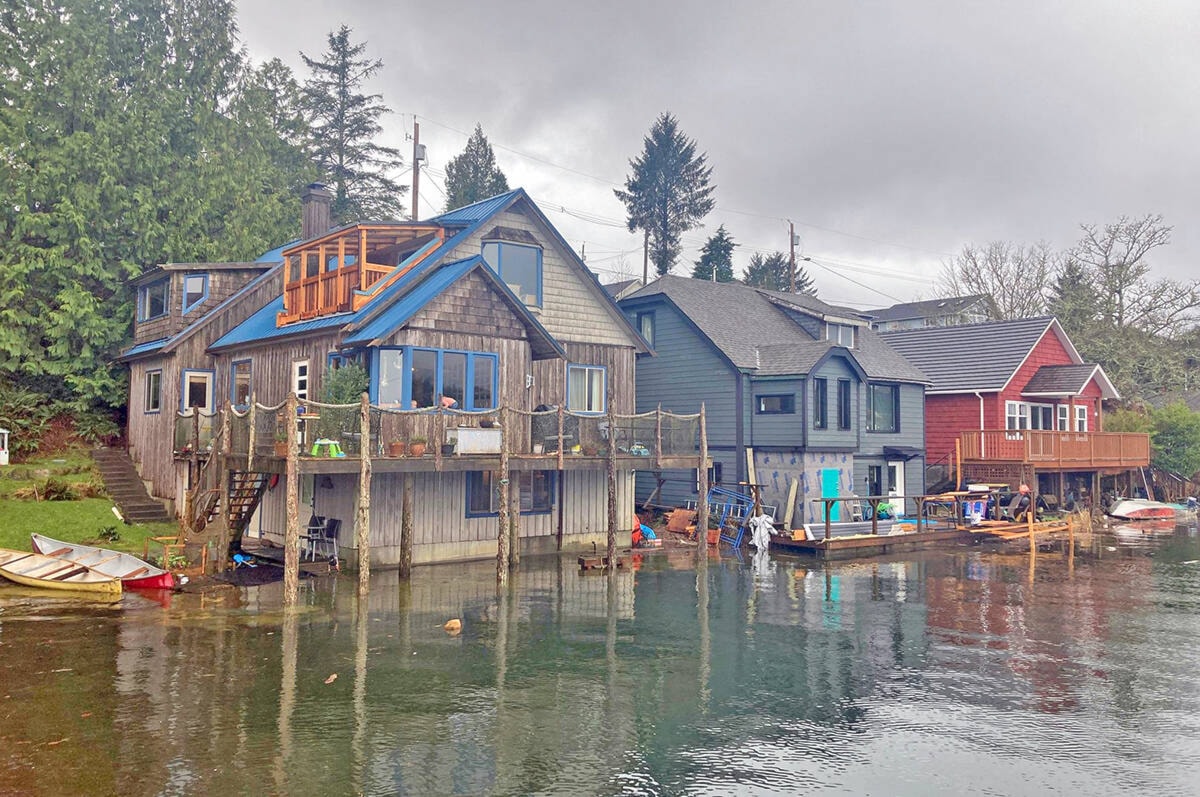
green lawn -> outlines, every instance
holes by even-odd
[[[79,450],[0,468],[0,547],[24,551],[30,548],[30,533],[36,532],[65,541],[91,544],[141,555],[146,537],[174,535],[178,530],[175,524],[126,525],[113,514],[111,501],[106,498],[85,498],[77,500],[54,501],[13,498],[14,494],[35,485],[40,491],[48,476],[70,484],[101,484],[87,450]],[[108,529],[115,529],[117,540],[104,539],[102,535]]]

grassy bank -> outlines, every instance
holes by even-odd
[[[103,496],[103,485],[86,450],[73,451],[0,468],[0,547],[18,550],[30,550],[30,533],[37,532],[64,541],[91,544],[141,555],[146,537],[172,535],[178,530],[174,524],[125,524],[112,513],[112,501]],[[79,495],[75,500],[42,500],[48,495]]]

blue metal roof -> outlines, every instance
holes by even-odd
[[[483,220],[493,215],[518,197],[525,195],[524,189],[519,188],[445,213],[428,221],[447,225],[470,224]]]
[[[168,342],[168,338],[162,338],[156,340],[142,343],[131,347],[120,354],[121,359],[130,358],[159,351]]]
[[[256,259],[256,262],[275,262],[283,260],[282,251],[300,242],[298,239],[271,250],[265,253]]]
[[[237,344],[242,344],[274,338],[302,334],[314,331],[342,326],[354,316],[350,313],[342,313],[289,324],[283,327],[276,327],[276,315],[284,309],[283,297],[280,296],[270,302],[212,344],[210,348],[214,349]]]
[[[443,265],[412,290],[344,341],[347,345],[364,344],[376,339],[384,337],[407,321],[431,300],[478,264],[484,262],[479,255],[467,259]]]

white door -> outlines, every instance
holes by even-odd
[[[902,497],[905,495],[905,483],[904,479],[905,475],[905,465],[904,461],[888,461],[887,466],[888,475],[886,488],[889,494],[893,493]],[[905,501],[901,498],[895,502],[898,513],[902,514],[906,513]]]

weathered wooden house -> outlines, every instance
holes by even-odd
[[[281,542],[287,520],[283,490],[271,487],[285,460],[269,454],[273,441],[260,430],[296,423],[305,455],[300,464],[306,514],[343,520],[337,548],[352,560],[361,455],[371,458],[369,541],[371,562],[386,565],[400,561],[402,474],[412,479],[413,562],[489,557],[496,553],[501,433],[519,500],[521,548],[534,552],[587,546],[606,539],[608,452],[624,459],[616,482],[618,525],[627,541],[632,522],[632,467],[673,453],[647,447],[654,436],[613,427],[613,417],[634,411],[635,356],[651,351],[605,291],[524,191],[519,189],[425,221],[351,224],[330,230],[327,191],[306,194],[304,238],[247,266],[240,292],[209,298],[208,310],[161,333],[138,330],[136,345],[124,354],[131,367],[129,451],[156,495],[181,502],[196,461],[186,449],[188,423],[175,417],[180,407],[206,417],[229,403],[235,427],[246,424],[240,412],[255,403],[260,435],[251,445],[235,429],[229,476],[261,486],[248,532]],[[355,423],[329,424],[336,412],[319,404],[326,375],[349,361],[367,370],[372,418],[369,439],[363,440]],[[415,440],[419,433],[437,456],[386,457],[394,434]],[[292,393],[305,411],[296,421],[281,420],[278,407]],[[694,458],[694,434],[683,447]]]
[[[932,381],[926,395],[926,448],[932,479],[955,481],[960,463],[964,481],[1036,485],[1038,493],[1062,496],[1074,485],[1096,490],[1099,478],[1149,465],[1149,439],[1147,435],[1103,432],[1103,401],[1120,397],[1099,364],[1085,363],[1057,320],[1049,316],[969,325],[926,328],[883,333],[882,338],[922,369]]]
[[[707,413],[708,450],[713,462],[713,481],[735,489],[738,482],[747,482],[751,462],[765,503],[777,507],[776,520],[785,518],[792,480],[798,483],[792,523],[813,521],[817,498],[852,495],[921,495],[924,488],[924,374],[881,340],[855,312],[835,307],[808,295],[769,291],[743,285],[664,276],[621,301],[622,308],[657,354],[637,359],[638,410],[696,411],[703,402]],[[670,505],[696,499],[695,475],[676,472],[663,480],[659,501]],[[643,477],[638,489],[643,500],[658,485]]]

